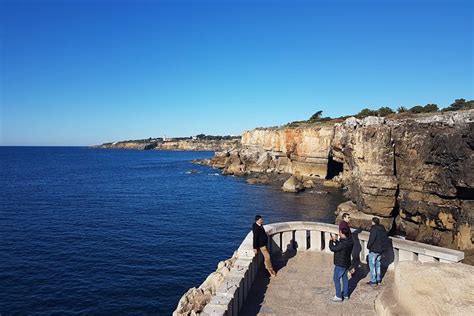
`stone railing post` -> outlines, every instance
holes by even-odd
[[[293,246],[293,231],[286,231],[282,233],[282,244],[281,246],[282,252],[287,252],[285,251],[290,250],[294,249]]]
[[[299,251],[306,251],[307,249],[307,231],[305,230],[296,230],[295,233],[295,239],[298,252]]]
[[[329,244],[331,239],[330,232],[324,232],[324,252],[330,253],[331,251],[329,247]]]
[[[321,251],[322,249],[322,231],[312,230],[310,232],[310,250]]]

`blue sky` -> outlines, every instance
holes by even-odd
[[[260,126],[272,126],[307,118],[319,109],[333,117],[357,112],[363,108],[393,107],[432,103],[447,106],[456,98],[473,99],[473,5],[468,1],[382,1],[78,1],[16,1],[0,0],[1,37],[0,86],[0,145],[88,145],[110,141],[161,136],[186,136],[198,134],[239,134],[245,130]]]

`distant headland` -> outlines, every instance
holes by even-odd
[[[150,150],[166,150],[189,151],[224,151],[240,145],[241,136],[219,136],[200,134],[199,135],[187,137],[163,137],[132,140],[128,140],[106,143],[92,147],[98,148],[119,149]]]

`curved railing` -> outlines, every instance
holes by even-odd
[[[206,306],[203,312],[206,315],[237,315],[242,307],[248,294],[259,269],[263,264],[262,254],[255,255],[253,249],[253,233],[249,232],[237,250],[237,259],[221,285],[217,290],[216,294]],[[285,222],[265,225],[265,229],[269,237],[269,248],[271,253],[284,252],[290,249],[298,251],[317,251],[330,252],[329,247],[330,233],[339,234],[337,225],[315,222]],[[381,262],[390,270],[399,262],[404,261],[439,262],[452,263],[459,262],[464,259],[464,252],[396,238],[390,238],[392,247],[385,255],[385,262]],[[365,262],[368,253],[367,244],[369,232],[353,230],[354,245],[353,256],[354,261]]]

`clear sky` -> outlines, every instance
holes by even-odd
[[[280,125],[290,121],[306,119],[319,109],[324,115],[337,116],[356,113],[363,108],[411,106],[430,103],[447,106],[456,98],[473,99],[473,38],[474,34],[472,2],[451,0],[369,1],[89,1],[20,1],[0,0],[1,45],[0,118],[0,145],[87,145],[118,140],[166,136],[188,136],[201,133],[218,135],[237,134],[254,127]]]

